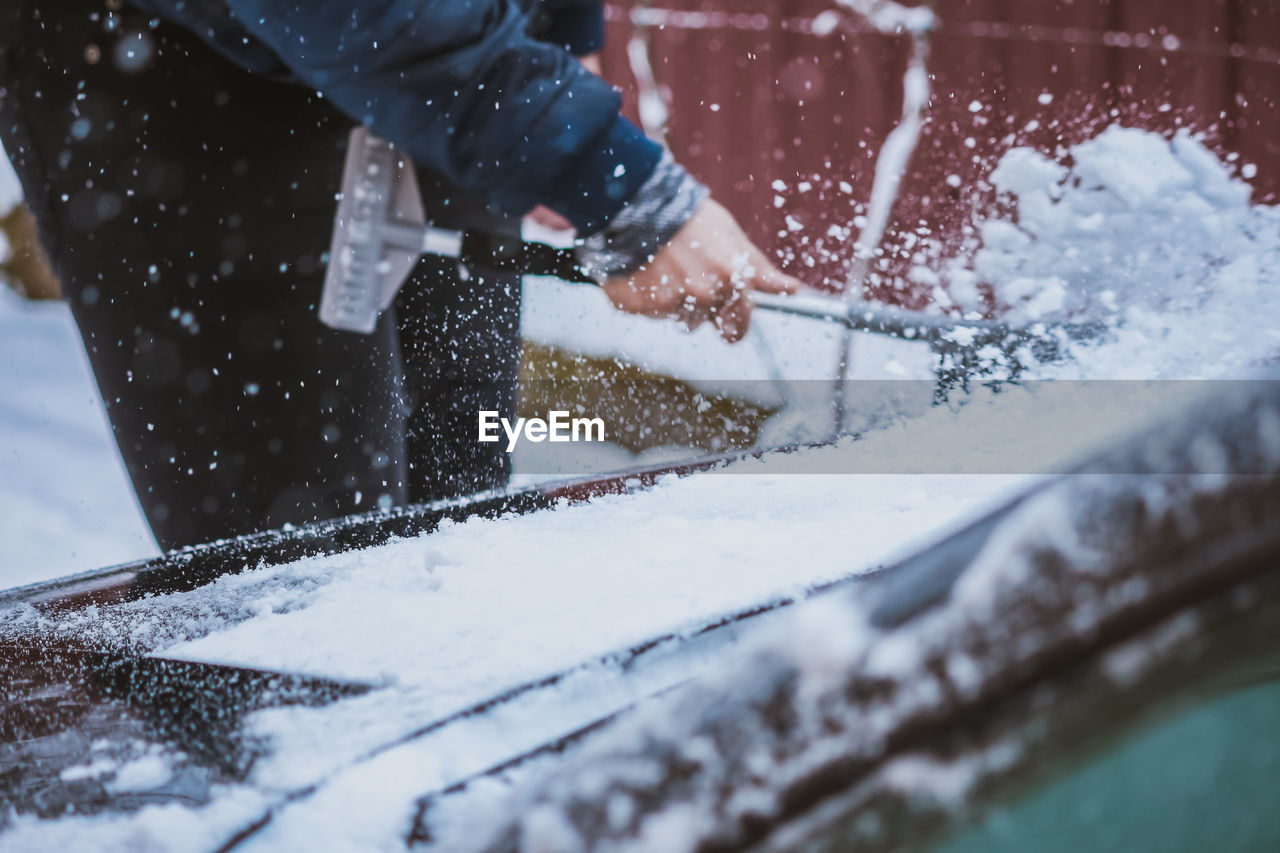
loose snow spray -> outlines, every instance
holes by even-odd
[[[1059,352],[1065,358],[1023,373],[1022,377],[1077,376],[1084,378],[1237,375],[1278,345],[1266,318],[1273,315],[1267,272],[1274,230],[1272,209],[1248,206],[1249,188],[1193,134],[1185,131],[1172,139],[1139,129],[1117,127],[1052,157],[1028,148],[1012,148],[987,179],[1017,212],[982,211],[975,224],[976,244],[959,251],[937,236],[904,235],[904,246],[921,258],[908,279],[931,284],[936,311],[995,317],[1015,325],[1101,319],[1112,326],[1112,335],[1089,343],[1068,342]],[[817,250],[823,257],[846,256],[850,237],[857,234],[845,279],[848,298],[861,299],[881,256],[895,254],[889,227],[899,185],[923,129],[922,109],[930,97],[927,63],[928,34],[936,19],[927,7],[868,0],[836,0],[835,6],[809,20],[810,33],[827,36],[854,14],[879,31],[910,37],[913,47],[904,82],[903,115],[878,154],[872,191],[857,223],[831,229],[827,236],[840,245]],[[670,26],[692,29],[761,25],[722,13],[680,12],[640,5],[628,14],[637,31]],[[635,41],[628,51],[648,107],[645,128],[659,138],[668,112],[644,41]],[[850,346],[841,346],[839,372],[849,371]],[[1165,40],[1163,50],[1176,50],[1178,42]],[[785,356],[788,342],[778,342],[778,355]],[[1045,93],[1039,101],[1045,107],[1054,100]]]
[[[1110,334],[1092,342],[1068,342],[1055,363],[1035,365],[1024,378],[1195,378],[1251,375],[1280,350],[1280,287],[1272,270],[1280,269],[1280,208],[1250,204],[1250,188],[1192,132],[1184,129],[1171,138],[1152,131],[1115,126],[1053,158],[1031,148],[1016,147],[1006,152],[989,178],[992,187],[1013,206],[1014,214],[990,213],[976,221],[979,249],[945,257],[938,248],[928,269],[917,270],[944,285],[937,295],[970,316],[993,314],[1014,326],[1096,318],[1110,326]],[[927,66],[928,35],[936,20],[928,9],[872,0],[836,0],[880,31],[908,35],[912,50],[904,78],[902,115],[877,156],[873,188],[854,247],[844,293],[851,302],[861,299],[873,261],[882,249],[901,181],[919,139],[930,94]],[[832,414],[837,432],[847,419],[843,396],[850,365],[851,332],[841,345]],[[812,23],[820,36],[840,25],[839,11],[822,12]],[[1240,173],[1249,178],[1254,167],[1245,166]]]

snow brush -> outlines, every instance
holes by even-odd
[[[320,320],[332,328],[367,334],[373,332],[379,314],[389,306],[419,260],[425,256],[451,260],[474,272],[507,272],[554,277],[570,283],[597,285],[597,281],[582,269],[571,249],[474,231],[444,229],[428,223],[414,165],[406,155],[362,126],[351,132],[320,307]],[[995,361],[1008,376],[1021,368],[1017,351],[1027,345],[1036,361],[1055,359],[1066,340],[1096,336],[1099,324],[1036,325],[1022,328],[982,319],[966,319],[862,302],[852,303],[814,293],[790,296],[752,292],[751,299],[759,309],[842,325],[846,329],[928,343],[941,360],[940,380],[953,374],[963,379]]]

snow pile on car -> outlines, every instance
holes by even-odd
[[[1115,328],[1108,340],[1075,347],[1070,358],[1043,371],[1043,376],[1115,378],[1155,377],[1208,378],[1241,375],[1280,348],[1280,294],[1271,271],[1280,267],[1280,207],[1250,204],[1251,188],[1186,129],[1169,138],[1153,132],[1114,125],[1055,160],[1032,148],[1016,147],[1004,154],[989,180],[1013,211],[994,213],[978,224],[981,248],[943,264],[951,295],[964,310],[984,310],[990,303],[1012,323],[1030,323],[1079,316],[1105,319]]]

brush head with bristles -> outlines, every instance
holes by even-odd
[[[350,136],[338,210],[336,215],[320,309],[320,321],[334,328],[370,334],[375,328],[379,311],[383,307],[382,292],[389,264],[383,230],[392,210],[398,173],[403,166],[394,148],[362,127],[357,127]]]

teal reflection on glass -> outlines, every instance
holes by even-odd
[[[996,809],[991,815],[935,848],[934,853],[1142,853],[1149,850],[1164,853],[1280,853],[1280,682],[1273,677],[1269,683],[1220,695],[1194,710],[1133,737],[1022,800]]]

